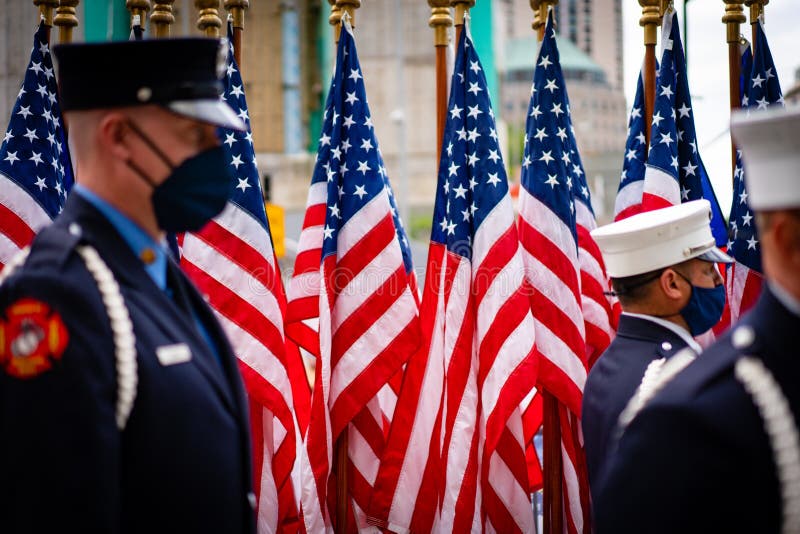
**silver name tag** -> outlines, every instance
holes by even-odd
[[[168,366],[187,362],[191,360],[191,352],[189,347],[184,343],[179,343],[177,344],[167,345],[156,348],[156,354],[159,361],[163,366]]]

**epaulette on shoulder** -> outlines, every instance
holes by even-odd
[[[51,225],[41,230],[34,239],[29,248],[29,252],[24,267],[31,269],[38,269],[43,268],[60,270],[76,252],[76,247],[82,242],[82,232],[80,226],[75,222],[66,227],[56,224]]]

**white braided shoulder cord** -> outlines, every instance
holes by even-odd
[[[25,247],[16,254],[11,259],[0,272],[0,284],[4,283],[6,279],[12,275],[15,271],[25,263],[30,253],[30,247]]]
[[[129,312],[121,293],[120,288],[111,271],[94,248],[87,245],[82,245],[76,249],[84,261],[88,271],[92,275],[96,282],[108,315],[114,339],[117,379],[118,387],[116,409],[116,421],[119,431],[124,430],[136,396],[138,378],[134,331]]]
[[[619,416],[617,430],[620,437],[627,427],[653,397],[658,393],[681,371],[695,359],[696,355],[692,349],[686,348],[674,354],[670,359],[663,358],[652,361],[648,366],[641,382],[635,393]]]
[[[760,413],[772,448],[781,490],[783,518],[782,533],[787,534],[800,532],[800,435],[787,399],[772,374],[758,358],[744,357],[737,361],[735,368],[736,377],[751,396]]]

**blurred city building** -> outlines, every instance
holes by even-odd
[[[326,0],[260,0],[251,2],[245,16],[242,70],[261,175],[271,175],[270,201],[285,208],[288,216],[303,209],[314,162],[326,94],[335,57],[332,29],[328,23],[330,7]],[[392,184],[406,219],[429,220],[436,182],[435,67],[432,30],[427,26],[431,8],[422,0],[382,0],[363,3],[356,16],[356,37],[376,132]],[[576,134],[599,216],[610,213],[618,180],[625,138],[626,107],[621,87],[622,67],[621,0],[562,0],[557,11],[562,61],[569,88]],[[471,10],[471,33],[483,63],[498,120],[504,156],[512,179],[517,175],[537,45],[531,22],[533,18],[529,0],[482,0]],[[4,16],[0,24],[0,120],[7,120],[24,74],[38,13],[31,0],[0,0]],[[74,41],[104,41],[130,38],[130,16],[122,0],[86,0],[78,4],[79,24],[74,33]],[[194,0],[175,0],[172,6],[176,21],[170,28],[173,36],[199,35]],[[287,238],[292,236],[292,224],[287,221]],[[225,12],[220,1],[220,15],[224,20]],[[58,31],[53,29],[53,41],[57,41]]]

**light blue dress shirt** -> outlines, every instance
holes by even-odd
[[[157,287],[172,297],[167,285],[167,242],[158,243],[139,226],[109,203],[88,189],[76,183],[72,191],[90,203],[103,214],[114,227],[137,257],[141,259],[142,253],[149,248],[154,254],[154,259],[151,263],[143,265],[147,273],[153,280]],[[221,364],[217,348],[205,327],[199,320],[196,314],[192,312],[195,323],[202,336],[212,350],[217,361]]]

